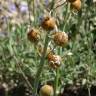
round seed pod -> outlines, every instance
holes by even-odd
[[[40,92],[40,96],[53,96],[54,90],[53,92],[53,87],[49,85],[45,85],[41,87]]]
[[[75,0],[77,1],[72,2],[71,5],[72,8],[78,10],[78,12],[81,8],[81,1],[79,0]]]
[[[54,18],[53,17],[45,16],[41,22],[42,29],[43,28],[46,30],[53,30],[56,26],[56,22]]]
[[[60,56],[59,55],[55,55],[51,53],[49,53],[47,57],[48,58],[49,66],[53,68],[54,69],[58,68],[58,66],[59,68],[61,64],[61,60],[62,60]]]
[[[34,43],[39,41],[40,37],[40,32],[36,29],[32,29],[27,33],[27,37],[29,41],[34,42]]]
[[[62,47],[68,43],[68,35],[64,32],[57,32],[54,34],[54,38],[53,39],[55,44],[59,46],[63,46]]]

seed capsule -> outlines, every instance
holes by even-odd
[[[57,32],[54,34],[54,38],[53,39],[56,45],[61,46],[63,46],[67,44],[68,42],[68,35],[64,32]]]
[[[54,69],[58,68],[59,66],[60,68],[61,62],[61,57],[59,55],[55,55],[51,53],[49,53],[47,57],[48,57],[49,65],[51,67]]]
[[[38,42],[40,38],[40,32],[36,29],[31,29],[27,34],[28,40],[30,40],[32,42]]]
[[[81,8],[81,1],[79,0],[77,0],[71,3],[71,7],[79,11]]]
[[[53,17],[45,16],[41,22],[42,29],[43,28],[46,30],[52,30],[56,27],[56,23],[54,18]]]
[[[40,92],[40,96],[53,96],[53,91],[54,93],[53,88],[53,87],[49,85],[45,85],[41,87]]]

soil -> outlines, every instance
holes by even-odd
[[[85,86],[78,86],[70,85],[66,85],[63,92],[61,92],[63,93],[59,95],[61,96],[96,96],[96,86],[92,86],[90,89],[90,91],[87,90],[89,89]],[[91,95],[89,95],[89,94],[90,94]]]
[[[64,87],[64,91],[60,94],[58,95],[61,96],[89,96],[88,88],[85,86],[77,86],[71,85],[67,85]],[[29,89],[24,86],[24,85],[20,85],[16,87],[15,87],[8,92],[8,96],[32,96],[32,92],[31,94],[30,90],[27,90]],[[96,86],[92,86],[90,89],[90,96],[96,96]],[[0,87],[0,96],[6,96],[6,92],[4,88],[2,87]]]

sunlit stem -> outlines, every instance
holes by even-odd
[[[54,84],[54,96],[57,96],[57,90],[58,86],[59,74],[59,69],[56,69],[56,74]]]

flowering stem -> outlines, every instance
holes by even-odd
[[[47,48],[48,44],[49,38],[48,36],[50,32],[49,31],[46,35],[44,47],[43,51],[40,62],[39,67],[38,65],[38,70],[37,71],[35,80],[34,85],[34,93],[33,91],[34,95],[35,96],[37,96],[37,90],[40,78],[40,74],[41,75],[44,64],[46,53]]]
[[[56,74],[54,84],[54,96],[57,96],[57,92],[59,79],[59,68],[56,69]],[[61,55],[61,48],[58,49],[58,54]]]
[[[58,82],[59,78],[58,80],[59,76],[59,69],[56,69],[56,73],[54,85],[54,96],[57,96],[57,94]]]

